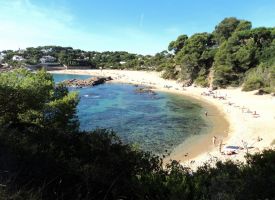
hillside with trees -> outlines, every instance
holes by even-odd
[[[49,46],[43,46],[35,48],[31,47],[24,50],[18,50],[14,51],[10,50],[6,50],[1,52],[3,56],[2,63],[7,63],[7,64],[16,68],[19,67],[26,67],[34,65],[42,65],[46,62],[42,59],[49,58],[53,59],[45,63],[47,64],[63,66],[75,66],[80,68],[88,66],[91,69],[107,68],[108,69],[121,69],[144,70],[157,70],[166,62],[173,56],[166,51],[164,51],[156,54],[155,56],[134,54],[122,51],[117,51],[113,52],[109,51],[103,52],[89,51],[85,51],[78,49],[74,49],[71,47]]]
[[[267,28],[263,27],[257,28],[252,28],[251,22],[230,17],[223,20],[217,25],[212,33],[198,33],[188,37],[184,35],[179,36],[176,40],[170,43],[168,49],[174,53],[174,57],[175,63],[173,67],[170,66],[165,69],[166,73],[171,74],[168,78],[173,77],[184,81],[188,84],[194,83],[201,86],[215,86],[219,87],[236,86],[243,86],[243,90],[248,91],[258,89],[262,89],[268,92],[275,92],[275,86],[275,28]],[[180,70],[176,71],[176,67],[180,67]],[[172,75],[176,73],[176,77]]]

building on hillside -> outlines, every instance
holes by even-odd
[[[15,54],[12,58],[13,61],[24,61],[25,60],[22,56],[16,55]]]
[[[121,66],[122,65],[126,64],[126,62],[124,61],[120,61]]]
[[[40,50],[42,51],[40,52],[47,53],[48,53],[52,51],[52,48],[44,48]]]
[[[74,66],[90,66],[89,59],[88,57],[84,57],[86,58],[82,58],[72,59],[69,64],[69,65]]]
[[[52,63],[56,61],[56,58],[52,56],[42,56],[44,57],[40,58],[40,62],[43,63]]]
[[[0,62],[1,64],[3,60],[5,56],[5,54],[4,53],[0,53]]]
[[[17,53],[22,54],[26,51],[25,49],[21,49],[19,48],[17,52]]]

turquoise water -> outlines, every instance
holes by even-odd
[[[159,92],[155,95],[149,94],[140,94],[135,92],[136,87],[129,84],[107,83],[94,87],[90,87],[78,89],[70,89],[79,91],[80,101],[78,107],[78,115],[80,122],[80,126],[82,130],[91,130],[97,128],[104,128],[113,129],[120,137],[124,142],[136,144],[145,150],[151,151],[157,154],[163,154],[166,149],[169,153],[175,147],[184,141],[188,137],[202,133],[202,130],[208,127],[206,122],[202,119],[203,108],[198,104],[193,103],[189,100],[181,96],[167,93]],[[55,74],[53,79],[57,82],[67,79],[77,78],[82,80],[90,76],[70,75],[63,75]]]

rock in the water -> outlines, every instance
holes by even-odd
[[[151,89],[154,89],[151,87],[141,87],[134,90],[136,91],[134,92],[139,93],[146,93],[154,95],[157,93]]]
[[[66,86],[75,87],[81,87],[94,86],[105,83],[107,81],[109,81],[113,79],[110,77],[91,77],[93,78],[89,78],[84,80],[76,79],[72,79],[63,81],[63,82]]]

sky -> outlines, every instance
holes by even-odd
[[[275,27],[275,0],[0,0],[0,50],[5,50],[10,49],[15,50],[21,48],[49,45],[69,46],[80,49],[90,51],[127,51],[132,53],[147,54],[153,54],[166,50],[170,42],[182,34],[186,34],[190,36],[195,33],[202,32],[212,32],[217,24],[226,17],[234,17],[251,21],[254,28],[262,26],[271,27]]]

